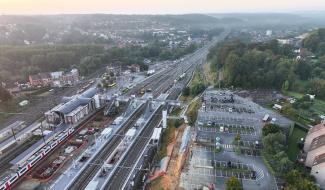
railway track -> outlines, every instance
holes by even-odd
[[[139,135],[139,136],[132,145],[132,147],[117,167],[113,175],[104,186],[102,189],[111,189],[115,190],[120,189],[127,180],[130,172],[137,159],[140,155],[146,144],[149,140],[154,128],[158,125],[161,120],[162,115],[161,112],[164,107],[160,107],[151,119],[148,124]],[[137,85],[126,94],[130,95],[135,94],[143,88],[152,87],[154,96],[156,96],[168,90],[175,80],[184,72],[188,74],[194,72],[195,67],[203,61],[202,56],[206,56],[208,48],[203,48],[190,57],[190,59],[183,62],[175,68],[169,68],[155,76],[152,77]],[[100,169],[102,164],[117,146],[123,137],[119,135],[113,138],[105,147],[107,147],[101,151],[99,155],[94,158],[94,162],[87,168],[69,188],[69,189],[74,190],[84,189]],[[181,88],[174,88],[168,97],[168,99],[175,100],[181,92]],[[140,116],[142,112],[140,108],[135,115],[128,121],[126,127],[131,127],[136,120],[135,118]],[[187,76],[182,84],[182,88],[189,82],[190,78]]]
[[[21,145],[17,147],[16,147],[6,155],[2,157],[1,156],[0,163],[0,171],[5,171],[9,169],[13,165],[9,162],[14,159],[23,152],[30,147],[40,139],[36,139],[38,140],[29,140]]]
[[[162,107],[157,110],[157,112],[148,124],[145,129],[141,132],[130,150],[124,158],[123,160],[117,168],[114,174],[103,189],[110,189],[115,190],[122,189],[123,182],[126,181],[129,174],[132,169],[132,167],[135,163],[137,159],[140,155],[145,145],[150,139],[152,133],[154,129],[159,123],[161,119],[161,114],[163,107]]]
[[[75,190],[84,189],[93,178],[100,169],[103,163],[109,156],[114,150],[121,141],[124,135],[117,135],[105,146],[106,148],[100,152],[98,156],[96,156],[89,166],[83,171],[81,176],[80,176],[69,186],[68,190]],[[139,89],[146,87],[152,88],[156,87],[158,88],[153,89],[153,94],[157,95],[167,90],[169,86],[167,88],[165,83],[170,83],[174,80],[173,76],[166,81],[166,73],[170,72],[169,70],[162,73],[155,77],[150,79],[151,83],[147,82],[143,85],[140,85]],[[116,133],[120,133],[120,131],[126,131],[133,126],[133,125],[145,110],[144,104],[135,114],[132,118],[130,118],[127,124]],[[159,122],[161,117],[156,116],[152,119],[155,122]],[[146,130],[146,134],[150,134],[154,127],[146,127],[152,130]],[[161,114],[161,110],[159,110],[158,115]],[[151,126],[152,125],[152,121],[148,124]],[[154,123],[157,124],[159,123]]]
[[[159,123],[161,121],[162,115],[162,111],[164,107],[160,107],[162,108],[159,108],[154,116],[146,127],[135,141],[135,142],[130,150],[119,165],[118,165],[116,170],[115,171],[113,176],[107,181],[102,189],[109,190],[109,189],[113,190],[122,189],[124,185],[124,183],[126,183],[128,179],[127,179],[129,175],[132,170],[132,168],[136,162],[137,158],[141,157],[141,153],[150,139],[152,133],[154,129]],[[181,91],[175,87],[168,97],[168,99],[173,100],[177,98]],[[173,81],[174,79],[173,78],[166,81],[167,82]],[[157,91],[162,91],[162,89],[161,89]],[[189,70],[188,68],[187,73]],[[161,84],[164,85],[165,83]]]
[[[103,163],[115,149],[124,137],[120,134],[122,134],[132,127],[138,118],[140,117],[144,110],[146,106],[142,105],[127,122],[127,123],[116,133],[120,135],[116,135],[106,144],[104,149],[100,151],[99,155],[96,156],[77,179],[68,187],[68,189],[73,190],[77,190],[84,189],[100,169]]]

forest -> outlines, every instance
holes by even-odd
[[[223,79],[222,84],[229,87],[231,86],[252,89],[260,88],[261,89],[275,89],[287,91],[288,90],[297,92],[314,94],[321,99],[325,99],[325,51],[323,51],[323,44],[325,41],[325,32],[318,30],[321,32],[312,32],[302,43],[303,47],[312,52],[316,56],[310,57],[298,58],[294,51],[296,48],[290,45],[280,45],[277,40],[274,40],[262,43],[253,43],[247,44],[238,40],[226,41],[217,46],[213,47],[208,54],[208,60],[212,62],[211,66],[213,71],[222,70],[223,74]],[[315,38],[319,40],[317,44],[309,42]]]
[[[57,70],[66,71],[76,67],[82,75],[87,75],[109,64],[129,65],[134,64],[139,64],[144,71],[147,66],[143,64],[143,59],[148,58],[154,60],[171,60],[179,58],[184,55],[192,52],[196,50],[197,46],[193,44],[185,48],[169,49],[162,44],[154,44],[146,47],[132,46],[124,47],[122,48],[114,47],[106,49],[103,45],[87,44],[78,44],[74,45],[46,45],[24,46],[0,46],[0,82],[11,83],[18,81],[22,82],[26,82],[28,75],[35,74],[40,72],[59,71]]]

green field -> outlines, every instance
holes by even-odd
[[[314,125],[320,122],[320,115],[325,115],[325,101],[318,99],[314,99],[313,104],[310,108],[306,109],[297,109],[293,108],[292,104],[288,103],[284,103],[285,109],[281,113],[293,120],[304,125]],[[285,92],[284,94],[288,96],[293,97],[297,99],[302,98],[303,94],[295,92]]]
[[[313,109],[316,113],[323,114],[325,113],[325,101],[317,99],[317,96],[315,100],[314,99],[314,104],[311,108],[312,111]],[[301,98],[303,95],[303,94],[295,92],[286,92],[285,95],[290,96],[297,98]]]
[[[297,144],[300,140],[301,138],[305,138],[307,134],[308,130],[301,127],[296,124],[295,125],[292,132],[289,137],[288,142],[288,148],[287,153],[290,159],[290,160],[295,161],[299,152],[298,144]]]

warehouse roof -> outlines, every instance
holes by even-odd
[[[79,106],[83,106],[88,104],[92,99],[90,98],[78,98],[80,97],[73,99],[70,101],[66,103],[61,106],[56,110],[54,110],[52,111],[59,112],[65,114],[67,114],[78,108]]]
[[[88,89],[81,94],[80,95],[81,97],[86,98],[91,98],[96,95],[97,91],[97,88],[90,88]]]

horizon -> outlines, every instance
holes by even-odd
[[[214,15],[221,15],[252,14],[303,14],[321,14],[319,13],[325,14],[325,9],[323,10],[316,10],[318,11],[310,10],[305,10],[287,11],[275,12],[277,11],[271,12],[267,11],[263,12],[215,12],[194,12],[174,13],[120,13],[100,12],[89,12],[81,13],[77,12],[59,13],[29,13],[25,14],[21,13],[1,13],[0,11],[0,16],[49,16],[70,15],[134,15],[139,16],[144,15],[154,16],[175,15],[206,15],[208,16],[213,14]]]
[[[193,0],[157,0],[153,2],[149,0],[139,0],[135,1],[131,0],[121,0],[118,2],[108,2],[100,0],[94,0],[90,1],[84,0],[71,0],[67,2],[63,0],[0,0],[0,15],[48,15],[71,14],[104,14],[151,15],[174,14],[224,14],[247,13],[283,13],[325,11],[325,2],[321,0],[289,0],[285,1],[275,0],[271,2],[263,2],[263,4],[258,0],[246,0],[244,4],[241,0],[220,0],[216,1],[208,0],[204,0],[200,2]]]

